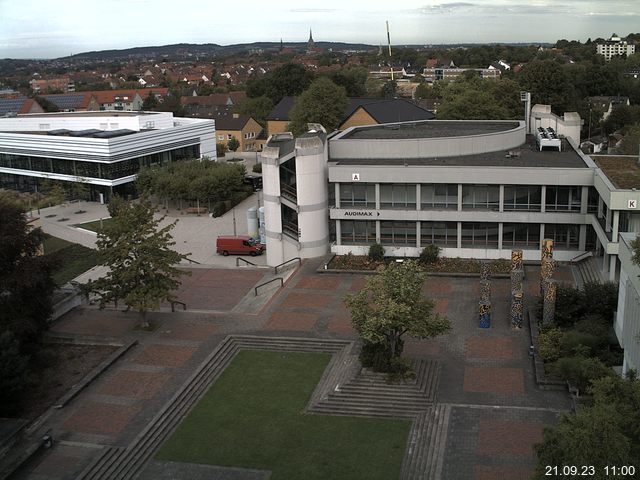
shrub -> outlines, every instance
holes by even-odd
[[[126,202],[121,196],[117,195],[113,195],[110,201],[107,206],[108,211],[110,216],[113,218],[117,216],[119,211],[122,207],[126,206]]]
[[[586,358],[579,356],[567,357],[559,359],[551,368],[557,375],[573,384],[582,392],[589,392],[592,382],[601,378],[615,375],[614,371],[603,364],[600,360],[593,358]]]
[[[384,248],[381,244],[377,243],[375,243],[370,246],[369,250],[368,255],[371,260],[378,261],[383,261],[385,252]]]
[[[438,260],[441,248],[437,246],[432,244],[423,248],[420,254],[419,258],[419,262],[423,264],[430,264],[434,263]]]
[[[257,163],[253,165],[252,170],[255,173],[262,173],[262,163]]]
[[[544,360],[548,362],[555,362],[561,355],[560,343],[564,334],[559,328],[550,328],[539,333],[538,342],[538,352],[542,358]]]
[[[589,333],[585,333],[574,330],[571,330],[564,333],[560,341],[560,348],[563,356],[572,356],[577,355],[594,356],[606,345],[606,338],[598,337]]]
[[[21,405],[21,401],[26,385],[29,358],[20,351],[20,342],[11,331],[7,330],[0,333],[0,388],[3,394],[0,400],[0,417],[8,417],[13,415],[19,411]]]
[[[575,325],[575,329],[577,332],[586,333],[603,338],[607,338],[609,334],[610,328],[609,322],[606,321],[603,317],[598,314],[589,314],[582,317]]]
[[[617,284],[611,282],[601,283],[587,282],[582,289],[582,299],[581,306],[583,314],[598,314],[609,322],[613,317],[613,312],[617,310],[618,292]]]
[[[226,209],[225,202],[221,201],[214,203],[212,210],[212,213],[213,217],[219,217],[223,215],[226,211]]]
[[[416,376],[411,363],[410,359],[402,357],[393,357],[390,362],[387,380],[392,383],[396,383],[412,379]]]

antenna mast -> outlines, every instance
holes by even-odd
[[[392,62],[391,55],[392,55],[390,38],[389,27],[389,23],[390,22],[386,21],[386,25],[388,44],[388,49],[390,60],[389,59],[391,71],[391,81],[394,81],[394,75]]]

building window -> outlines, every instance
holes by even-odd
[[[539,248],[540,242],[540,224],[516,223],[504,223],[503,227],[502,244],[503,248],[516,247],[528,247],[536,249]]]
[[[421,209],[448,209],[457,210],[458,196],[458,184],[421,184]]]
[[[227,134],[227,139],[230,140],[231,140],[233,136],[231,135],[233,134]]]
[[[579,212],[581,205],[581,193],[582,187],[578,186],[547,186],[546,191],[546,202],[545,207],[546,211],[572,211]]]
[[[497,248],[498,244],[498,223],[466,223],[462,223],[462,248]]]
[[[225,138],[224,135],[218,135],[218,140],[223,141],[224,141]]]
[[[361,221],[341,220],[341,244],[346,245],[368,245],[376,242],[376,225],[375,221]]]
[[[508,185],[504,187],[504,211],[541,211],[541,186],[512,185]]]
[[[545,238],[551,238],[554,242],[554,248],[563,249],[577,249],[579,245],[579,225],[555,224],[545,224],[545,230],[544,232]]]
[[[365,183],[361,184],[355,183],[356,184],[340,183],[340,204],[341,208],[357,207],[370,208],[375,208],[376,204],[375,199],[375,185]]]
[[[401,209],[416,209],[416,184],[380,184],[380,208]]]
[[[463,185],[463,191],[462,206],[463,210],[488,210],[499,211],[499,186],[495,185]]]
[[[416,247],[416,223],[408,221],[380,221],[380,229],[381,235],[380,242],[384,245],[409,246]]]
[[[588,196],[587,213],[597,214],[598,208],[599,195],[595,187],[589,187],[588,192]]]
[[[422,221],[420,226],[421,232],[421,243],[422,247],[432,244],[445,247],[457,247],[457,222],[426,222]]]

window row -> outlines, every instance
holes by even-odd
[[[462,248],[498,248],[500,233],[499,223],[461,222],[460,239]],[[516,247],[538,249],[541,238],[541,224],[515,223],[503,223],[502,228],[502,248]],[[422,246],[433,244],[443,247],[457,248],[458,244],[458,222],[420,222],[420,242]],[[384,245],[405,246],[417,246],[417,223],[410,221],[380,221],[380,243]],[[376,242],[376,221],[363,221],[341,220],[341,245],[369,245]],[[577,249],[579,242],[579,225],[544,224],[544,238],[552,238],[557,249]],[[588,248],[595,243],[587,233]],[[593,231],[588,225],[587,229]]]
[[[504,185],[503,211],[523,211],[540,212],[542,208],[542,186]],[[420,209],[458,210],[458,184],[420,184]],[[498,211],[500,207],[500,185],[462,185],[462,195],[461,202],[462,210],[481,210]],[[379,189],[380,193],[379,205],[380,209],[417,209],[417,184],[380,184]],[[582,186],[546,186],[545,211],[557,211],[580,212],[582,199]],[[376,185],[371,183],[340,183],[339,191],[341,208],[376,208]],[[588,213],[596,213],[598,206],[598,195],[596,189],[590,186],[588,200]]]
[[[5,154],[0,154],[0,167],[68,175],[90,178],[115,179],[136,174],[142,166],[148,166],[163,165],[175,161],[200,157],[199,146],[189,146],[169,151],[146,155],[123,161],[108,163],[91,162],[41,157],[21,156]]]

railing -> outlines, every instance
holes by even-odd
[[[258,266],[258,265],[252,262],[240,257],[236,257],[236,265],[237,267],[241,266],[239,264],[240,260],[246,264],[254,266]]]
[[[187,257],[184,258],[184,259],[192,263],[196,264],[201,265],[201,262],[196,261],[191,259]]]
[[[171,301],[171,311],[174,312],[175,312],[175,305],[178,304],[182,306],[184,311],[186,311],[187,308],[186,303],[179,301]]]
[[[586,251],[570,259],[570,263],[572,264],[577,263],[585,259],[593,256],[593,252],[591,251]]]
[[[280,287],[283,287],[284,282],[282,278],[280,277],[278,277],[273,279],[259,285],[254,288],[254,292],[256,297],[258,294],[258,290],[259,288],[267,285],[276,281],[280,281]]]
[[[280,264],[275,267],[274,268],[274,273],[277,274],[278,274],[278,269],[292,262],[297,261],[298,261],[299,265],[301,265],[301,258],[299,257],[295,257]]]

